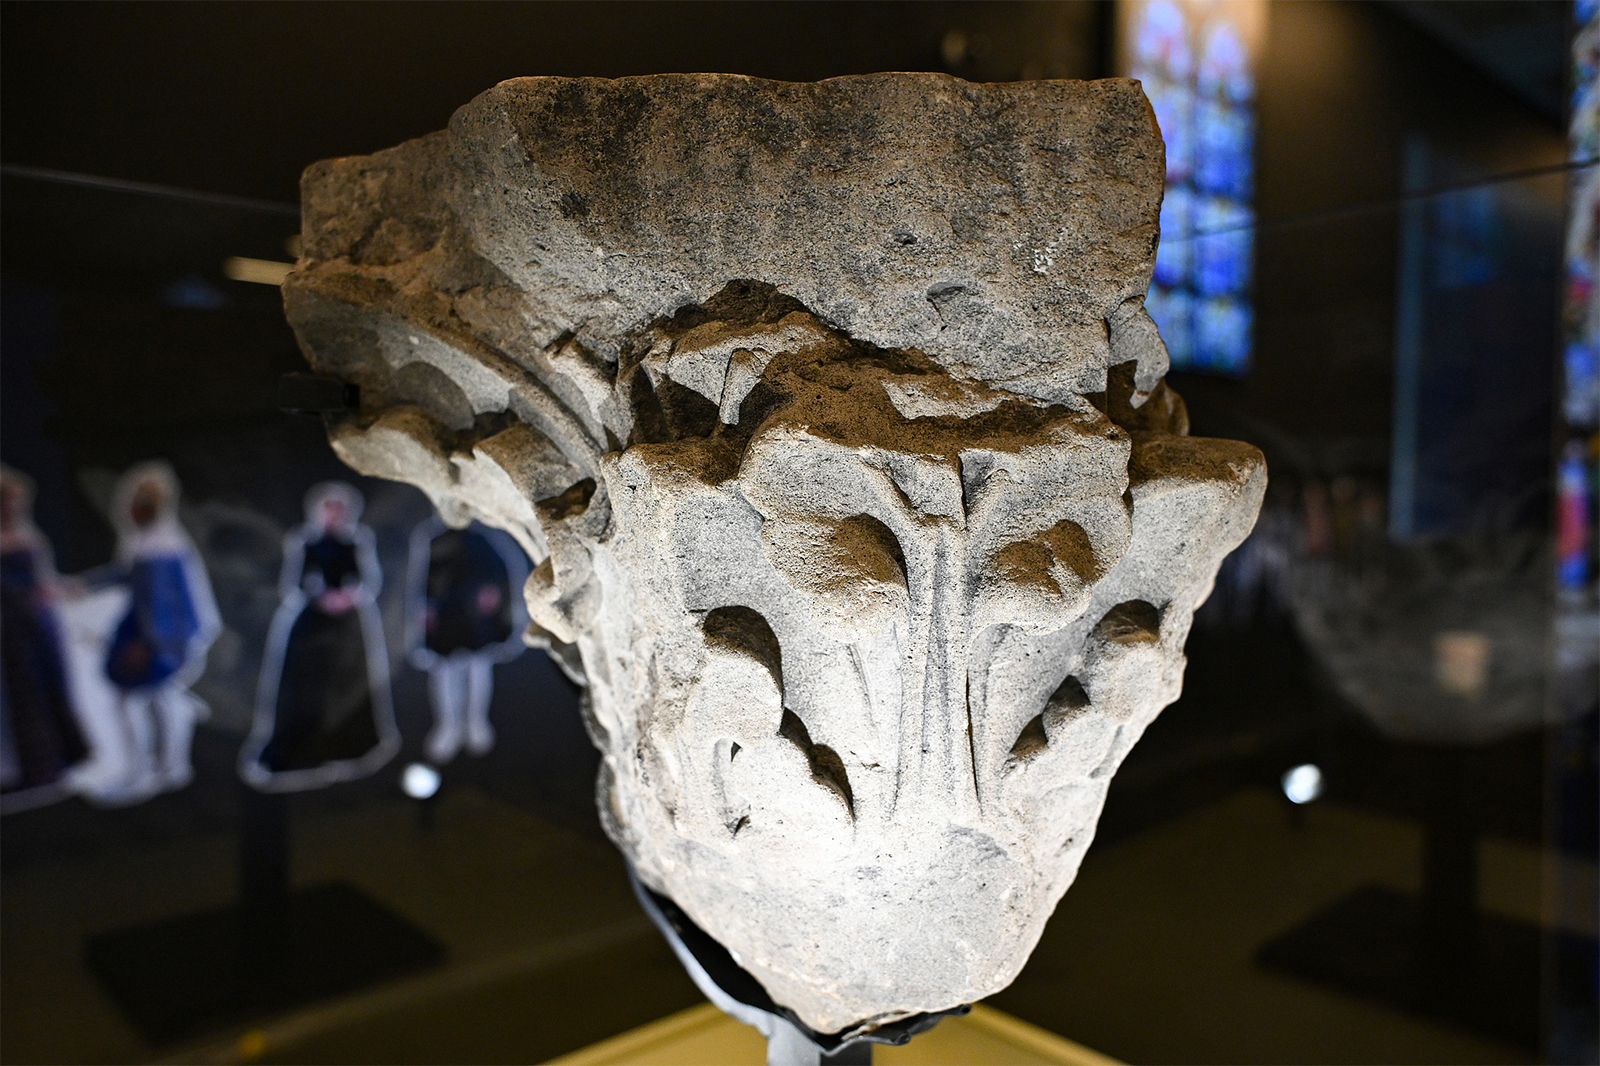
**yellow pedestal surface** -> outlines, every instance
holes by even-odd
[[[1027,1064],[1067,1064],[1071,1066],[1118,1066],[1118,1061],[994,1009],[977,1004],[968,1016],[947,1018],[903,1046],[873,1045],[873,1060],[876,1066],[1023,1066]],[[764,1066],[767,1042],[758,1032],[705,1003],[556,1059],[550,1065],[579,1066]]]

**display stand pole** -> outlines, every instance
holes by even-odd
[[[286,794],[261,792],[240,781],[240,818],[238,884],[241,960],[244,971],[259,988],[270,988],[278,977],[287,944],[291,895],[289,872],[289,798]]]
[[[1432,760],[1434,771],[1424,822],[1419,946],[1429,980],[1458,983],[1464,966],[1469,966],[1475,953],[1478,882],[1477,829],[1470,777],[1473,761],[1470,752],[1452,748],[1437,751]]]
[[[151,1044],[157,1048],[322,1001],[332,1000],[441,963],[446,955],[439,941],[346,883],[332,882],[290,890],[290,796],[260,792],[240,781],[238,785],[237,901],[86,937],[84,963]]]

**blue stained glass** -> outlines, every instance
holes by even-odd
[[[1170,77],[1179,80],[1186,80],[1191,71],[1192,61],[1188,22],[1182,10],[1171,0],[1153,0],[1144,7],[1136,37],[1136,54],[1141,66],[1147,68],[1163,68]]]
[[[1185,186],[1176,186],[1168,189],[1163,200],[1160,217],[1161,240],[1158,248],[1154,275],[1156,283],[1168,287],[1184,285],[1189,278],[1192,246],[1189,236],[1192,231],[1192,195]]]
[[[1242,293],[1249,285],[1253,243],[1252,230],[1253,212],[1241,204],[1227,200],[1207,198],[1200,201],[1195,220],[1194,261],[1194,287],[1200,295],[1216,296]]]
[[[1193,334],[1193,298],[1183,290],[1171,290],[1152,285],[1147,295],[1145,306],[1158,327],[1161,337],[1165,343],[1174,366],[1182,367],[1191,363],[1194,355]]]
[[[1573,428],[1600,427],[1600,328],[1595,311],[1600,280],[1600,245],[1595,217],[1600,210],[1600,175],[1588,170],[1574,174],[1570,183],[1566,248],[1566,290],[1564,295],[1565,387],[1563,406],[1566,418]],[[1575,162],[1591,162],[1600,152],[1600,23],[1600,4],[1593,0],[1578,0],[1574,5],[1574,29],[1570,49],[1570,82],[1574,90],[1568,128],[1569,158]],[[1583,522],[1593,522],[1593,512]]]
[[[1237,24],[1228,17],[1225,7],[1203,0],[1148,0],[1136,7],[1129,73],[1143,82],[1166,146],[1166,192],[1161,211],[1161,240],[1145,305],[1159,326],[1175,366],[1236,375],[1246,371],[1250,356],[1253,314],[1248,295],[1253,269],[1253,214],[1254,86],[1250,55]]]
[[[1246,370],[1250,351],[1252,313],[1248,303],[1224,297],[1201,300],[1194,313],[1194,363],[1199,367],[1237,374]]]
[[[1600,424],[1600,355],[1594,347],[1579,340],[1571,340],[1566,347],[1564,355],[1565,378],[1564,413],[1568,422],[1576,426],[1592,426]]]
[[[1570,82],[1572,89],[1569,123],[1569,157],[1574,161],[1592,160],[1600,152],[1600,78],[1596,75],[1600,67],[1600,26],[1596,25],[1598,5],[1592,0],[1579,0],[1574,9],[1574,31],[1571,48]]]
[[[1252,195],[1252,122],[1245,108],[1206,100],[1197,106],[1195,120],[1195,184],[1201,191],[1243,200]]]
[[[1206,29],[1206,39],[1199,66],[1197,81],[1199,91],[1203,96],[1240,103],[1250,100],[1253,95],[1253,84],[1247,52],[1235,26],[1228,21],[1215,21]]]

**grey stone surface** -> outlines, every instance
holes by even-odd
[[[460,109],[447,130],[376,155],[318,163],[305,174],[304,258],[284,286],[288,312],[313,367],[361,385],[361,409],[330,427],[336,450],[359,471],[418,484],[454,522],[476,517],[514,533],[538,564],[529,582],[530,634],[586,685],[588,725],[604,756],[598,799],[608,830],[647,884],[674,899],[807,1025],[830,1033],[977,999],[1006,986],[1020,969],[1089,844],[1111,774],[1150,720],[1180,692],[1185,635],[1223,556],[1250,531],[1266,483],[1263,461],[1249,445],[1189,437],[1182,402],[1162,381],[1167,354],[1142,305],[1156,244],[1164,154],[1147,101],[1131,80],[972,85],[942,75],[892,74],[798,85],[710,75],[506,81]]]

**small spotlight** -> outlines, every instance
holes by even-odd
[[[437,793],[441,784],[441,777],[438,771],[431,766],[421,763],[412,763],[405,768],[401,781],[401,787],[407,796],[420,800],[428,799]]]
[[[277,286],[281,286],[285,278],[295,267],[294,263],[281,262],[242,257],[228,257],[222,264],[222,274],[231,280]]]
[[[1323,791],[1323,776],[1320,768],[1313,764],[1303,764],[1294,767],[1284,773],[1281,780],[1282,789],[1287,799],[1294,804],[1303,804],[1311,802],[1319,798]]]

